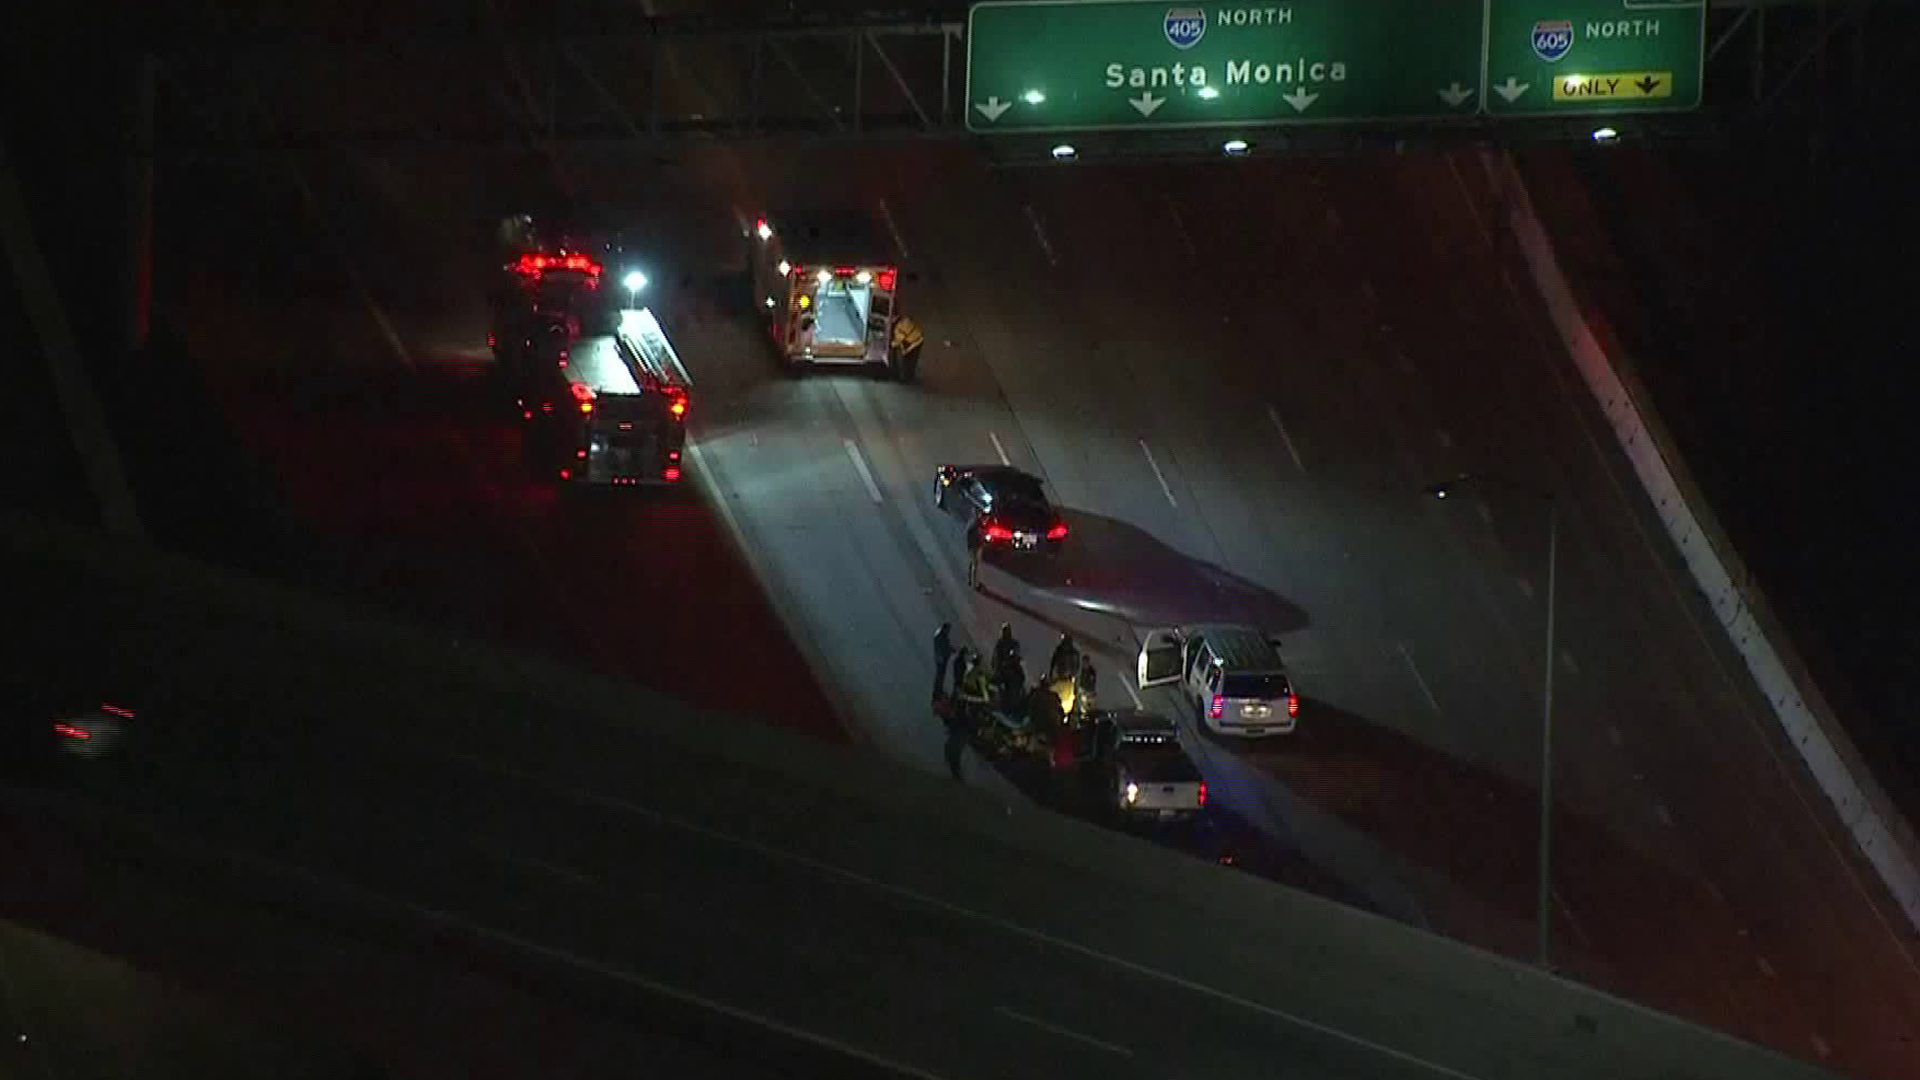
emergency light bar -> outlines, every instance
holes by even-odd
[[[540,254],[528,254],[520,257],[514,267],[523,274],[538,274],[551,269],[582,271],[592,275],[601,274],[603,266],[586,255],[575,254],[559,256],[551,256]]]

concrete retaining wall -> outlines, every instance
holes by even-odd
[[[1613,336],[1595,332],[1598,315],[1584,312],[1563,272],[1514,160],[1504,152],[1486,151],[1482,158],[1501,197],[1499,208],[1566,347],[1713,612],[1814,777],[1915,928],[1920,925],[1920,841],[1874,779],[1827,704],[1706,504],[1625,356],[1611,356],[1605,343]]]

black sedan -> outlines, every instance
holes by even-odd
[[[1040,479],[1011,466],[968,466],[944,465],[937,468],[934,489],[935,505],[966,525],[969,549],[992,549],[1014,554],[1056,554],[1068,535],[1067,523],[1047,499]]]

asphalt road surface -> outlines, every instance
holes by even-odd
[[[1545,540],[1545,506],[1530,494],[1486,482],[1441,505],[1423,488],[1460,472],[1495,473],[1557,497],[1560,523],[1553,933],[1556,963],[1582,978],[1864,1076],[1910,1075],[1917,982],[1910,936],[1719,640],[1494,233],[1489,183],[1472,155],[1361,163],[993,172],[963,154],[840,151],[719,158],[686,187],[713,192],[697,281],[740,265],[733,214],[773,200],[854,204],[894,231],[911,278],[899,296],[930,337],[920,388],[839,375],[784,382],[747,326],[707,317],[680,331],[705,392],[698,462],[734,508],[772,592],[799,598],[832,680],[866,699],[853,710],[874,744],[930,767],[937,749],[918,708],[925,632],[953,612],[978,642],[1007,620],[1035,653],[1066,627],[1099,644],[1109,694],[1123,684],[1141,630],[1175,621],[1229,618],[1262,622],[1285,635],[1306,703],[1301,734],[1278,744],[1232,748],[1195,736],[1216,791],[1383,910],[1519,957],[1532,954]],[[958,534],[929,504],[935,463],[1007,460],[1043,474],[1069,512],[1076,554],[1048,575],[989,574],[985,595],[966,594]],[[1145,696],[1190,723],[1180,702]]]
[[[978,643],[1007,620],[1037,654],[1065,627],[1098,644],[1106,693],[1121,693],[1140,631],[1160,624],[1225,618],[1261,622],[1285,636],[1306,703],[1300,734],[1274,747],[1192,742],[1221,800],[1382,911],[1515,956],[1530,954],[1545,517],[1537,500],[1487,484],[1443,505],[1422,497],[1426,484],[1463,471],[1498,472],[1556,495],[1560,511],[1554,920],[1555,960],[1573,975],[1861,1076],[1912,1075],[1912,1017],[1920,1014],[1911,940],[1719,642],[1488,223],[1492,194],[1473,157],[1007,172],[943,149],[889,152],[831,150],[567,159],[570,182],[629,205],[660,238],[657,304],[696,377],[693,462],[702,502],[631,501],[557,510],[537,485],[515,481],[505,425],[486,426],[478,300],[486,213],[556,165],[549,159],[308,162],[308,197],[237,205],[233,190],[296,192],[284,176],[222,189],[212,167],[182,183],[214,216],[177,224],[176,311],[252,448],[295,493],[314,575],[479,636],[526,642],[597,669],[679,689],[713,708],[765,708],[830,736],[827,714],[891,758],[938,770],[939,738],[924,709],[932,626],[949,617]],[[908,277],[899,300],[929,335],[920,388],[838,376],[784,381],[739,311],[737,213],[775,200],[851,204],[891,230]],[[1005,459],[1043,474],[1069,512],[1074,551],[1050,574],[989,573],[983,595],[962,589],[960,538],[927,497],[934,464]],[[741,628],[775,627],[760,590],[832,695],[803,696],[808,674],[771,635],[728,656]],[[969,781],[1008,801],[1011,787],[973,764]],[[1182,703],[1151,693],[1144,700],[1192,725]],[[738,535],[745,563],[717,558]]]
[[[100,938],[191,984],[242,989],[264,1023],[308,1003],[307,1022],[401,1075],[486,1075],[602,1068],[619,1059],[712,1075],[1131,1076],[1473,1077],[1517,1074],[1817,1076],[1820,1072],[1380,918],[918,775],[895,764],[768,727],[717,733],[685,703],[404,625],[63,534],[15,533],[9,524],[9,590],[44,633],[20,654],[34,662],[32,687],[8,686],[9,703],[66,686],[78,692],[113,659],[116,698],[140,703],[117,753],[0,788],[0,813],[32,861],[4,867],[7,915],[81,939]],[[497,1017],[461,1030],[490,1001]]]

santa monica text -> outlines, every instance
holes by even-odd
[[[1343,82],[1348,78],[1347,62],[1336,60],[1314,60],[1302,57],[1287,61],[1234,60],[1226,62],[1224,74],[1227,86]],[[1105,84],[1108,89],[1207,86],[1215,79],[1205,65],[1176,63],[1169,66],[1132,66],[1115,62],[1107,64],[1104,70]]]

